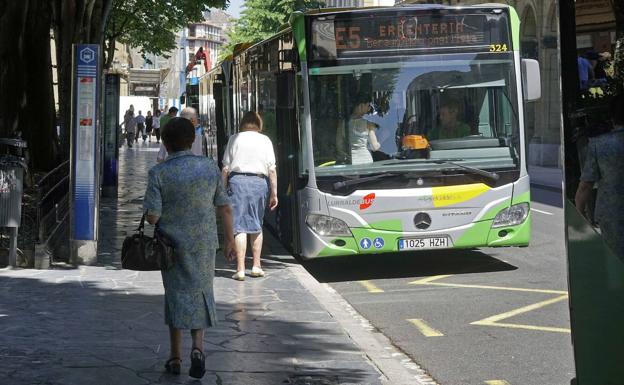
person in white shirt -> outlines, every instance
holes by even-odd
[[[272,211],[278,206],[277,189],[277,179],[274,149],[270,139],[262,133],[262,120],[258,113],[249,110],[243,117],[240,124],[239,132],[230,138],[223,158],[223,177],[230,196],[234,219],[234,230],[237,255],[237,271],[231,278],[241,281],[245,279],[245,259],[247,244],[247,234],[249,234],[253,258],[253,263],[250,275],[254,277],[261,277],[265,275],[261,267],[261,254],[263,239],[262,228],[267,196],[269,197],[269,207]]]
[[[153,132],[156,137],[158,144],[160,141],[160,120],[161,114],[160,109],[156,109],[154,113],[152,124]]]
[[[135,142],[139,142],[138,141],[139,136],[142,136],[143,140],[144,143],[146,139],[145,130],[145,118],[142,114],[142,113],[141,109],[140,111],[139,109],[138,114],[136,117],[137,124],[137,128],[135,138]]]
[[[187,107],[182,110],[179,117],[185,118],[191,121],[196,130],[195,135],[195,139],[192,145],[191,150],[194,155],[202,156],[203,154],[202,132],[198,117],[197,111],[191,107]],[[157,162],[160,163],[164,161],[168,155],[165,146],[162,142],[157,157]]]

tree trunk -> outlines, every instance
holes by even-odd
[[[22,38],[26,32],[26,22],[28,11],[28,1],[18,2],[7,0],[0,0],[0,95],[0,137],[14,137],[21,131],[20,122],[22,100],[26,98],[24,94],[25,72],[22,67],[24,46]]]
[[[63,150],[68,157],[70,145],[71,113],[72,49],[73,44],[89,43],[96,44],[101,44],[103,33],[103,26],[109,14],[112,0],[54,0],[53,9],[53,23],[55,39],[57,44],[57,64],[59,87],[59,119],[61,126],[61,142]]]
[[[55,123],[55,111],[52,78],[50,38],[50,26],[51,20],[49,3],[45,0],[31,0],[28,16],[27,28],[29,32],[24,40],[26,47],[23,64],[26,69],[26,90],[27,100],[25,120],[24,137],[28,142],[29,152],[32,157],[32,166],[37,170],[49,170],[59,162],[57,158],[59,149]]]
[[[57,141],[54,123],[54,100],[53,96],[50,51],[50,14],[49,3],[44,0],[34,0],[19,2],[7,0],[0,0],[0,137],[14,137],[19,136],[28,141],[28,153],[32,155],[29,160],[30,166],[37,170],[46,170],[56,165]]]

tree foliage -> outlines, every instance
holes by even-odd
[[[140,48],[142,52],[166,56],[168,52],[175,48],[176,32],[185,27],[190,23],[201,21],[203,17],[202,12],[211,7],[218,8],[225,8],[227,0],[130,0],[114,0],[113,5],[107,25],[106,32],[107,68],[111,65],[116,41],[126,44],[134,48]]]
[[[247,0],[243,11],[240,18],[236,21],[228,34],[229,42],[224,48],[222,56],[227,56],[233,51],[233,47],[239,43],[252,43],[260,41],[267,38],[276,33],[281,26],[288,21],[288,18],[293,11],[325,7],[323,1],[313,0]]]

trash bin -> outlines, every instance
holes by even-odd
[[[11,155],[0,155],[0,227],[19,227],[21,220],[21,206],[23,190],[23,178],[24,170],[21,158]]]
[[[18,228],[21,223],[21,215],[24,171],[27,167],[24,160],[21,156],[21,150],[26,147],[26,142],[18,139],[0,139],[0,145],[14,148],[19,155],[8,154],[0,154],[0,227],[5,227],[10,228],[9,265],[13,267],[17,266],[17,240]]]

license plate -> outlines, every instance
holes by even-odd
[[[448,248],[452,246],[450,239],[447,237],[430,237],[426,238],[399,239],[399,250],[416,250],[429,249],[444,248]]]

